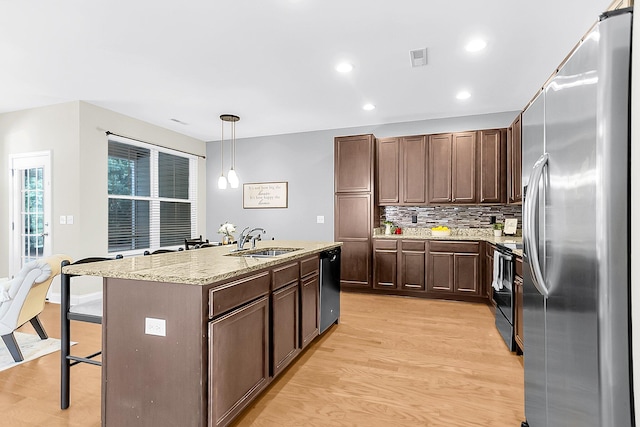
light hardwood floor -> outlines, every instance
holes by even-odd
[[[481,304],[346,293],[342,293],[342,321],[318,339],[243,413],[233,426],[456,426],[516,427],[524,418],[522,358],[509,352],[495,329],[493,316],[487,306]],[[71,368],[71,407],[65,411],[59,410],[59,353],[55,353],[0,373],[0,426],[100,426],[100,368],[82,364]],[[73,348],[79,355],[100,347],[100,326],[72,322],[72,339],[80,343]],[[50,336],[59,338],[59,307],[49,303],[41,317]],[[24,330],[33,333],[28,324]]]

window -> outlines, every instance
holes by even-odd
[[[197,163],[195,157],[146,144],[110,136],[108,144],[108,252],[140,251],[146,249],[181,245],[185,239],[195,235],[196,217],[196,173]]]

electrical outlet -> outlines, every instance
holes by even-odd
[[[417,223],[417,215],[412,215],[412,223],[415,223],[413,224]]]
[[[162,336],[166,336],[166,320],[162,319],[152,318],[145,318],[145,334],[149,335]]]
[[[70,225],[74,224],[74,216],[72,215],[67,215],[66,218],[66,224]]]
[[[324,222],[324,216],[317,216],[317,223],[319,224],[323,224]]]

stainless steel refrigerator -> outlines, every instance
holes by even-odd
[[[631,377],[629,240],[630,220],[629,154],[630,149],[629,120],[631,27],[632,15],[630,9],[603,15],[591,32],[583,39],[522,115],[523,188],[524,302],[525,426],[536,427],[592,426],[609,427],[634,426]]]

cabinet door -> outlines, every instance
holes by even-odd
[[[301,304],[301,348],[305,348],[319,333],[319,276],[317,272],[306,277],[301,280],[301,294],[300,298]]]
[[[452,166],[452,182],[451,186],[452,190],[451,201],[455,203],[474,203],[477,201],[476,192],[476,132],[453,133]]]
[[[401,266],[402,277],[401,288],[405,290],[424,291],[425,289],[425,252],[413,251],[404,251],[403,249],[401,256],[402,261]]]
[[[426,191],[427,181],[426,175],[427,171],[427,145],[425,136],[416,136],[414,137],[405,137],[401,139],[402,162],[401,174],[402,178],[401,192],[403,204],[413,205],[426,203],[427,199]]]
[[[522,203],[522,187],[521,183],[522,173],[522,164],[521,123],[521,115],[517,116],[511,127],[511,137],[508,146],[508,170],[509,180],[508,184],[509,188],[509,203]]]
[[[427,290],[433,292],[444,293],[452,293],[454,290],[454,254],[445,252],[433,252],[429,251]]]
[[[504,136],[506,131],[499,129],[493,130],[484,130],[479,133],[479,149],[480,197],[479,202],[484,203],[503,203],[506,198],[506,142]]]
[[[334,142],[335,170],[335,192],[368,192],[372,191],[374,149],[373,140],[373,135],[356,135],[358,136],[337,137]]]
[[[386,250],[376,249],[374,252],[374,280],[373,287],[377,289],[397,289],[397,250]]]
[[[515,340],[521,351],[524,349],[523,308],[523,279],[519,276],[515,276],[514,279],[515,305],[515,316],[514,320]]]
[[[494,307],[497,305],[493,299],[493,290],[492,286],[493,278],[493,252],[494,248],[491,244],[487,243],[487,247],[486,251],[485,260],[484,284],[485,294]]]
[[[210,375],[208,383],[209,391],[209,426],[225,425],[233,418],[252,400],[262,391],[269,381],[269,298],[265,296],[209,323],[209,371]]]
[[[478,253],[456,253],[454,256],[454,292],[465,295],[480,295],[480,261],[480,257]]]
[[[400,160],[400,146],[398,138],[377,139],[377,157],[378,189],[378,205],[398,204],[400,201],[400,174],[399,170]]]
[[[353,287],[371,287],[371,249],[370,240],[372,213],[371,194],[337,194],[335,206],[335,241],[343,241],[341,260],[341,284]]]
[[[272,293],[272,369],[272,374],[274,377],[292,361],[299,352],[299,293],[297,279],[296,281]]]
[[[428,150],[428,171],[429,203],[445,203],[451,201],[452,187],[452,134],[442,134],[440,135],[432,135],[429,137]]]

